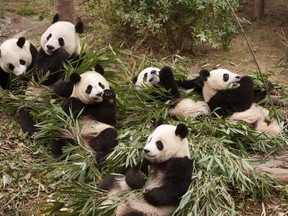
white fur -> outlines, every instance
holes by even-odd
[[[253,105],[248,109],[242,112],[239,112],[233,113],[229,120],[231,121],[240,120],[244,121],[251,124],[256,123],[256,125],[255,130],[272,134],[278,134],[282,133],[282,130],[277,121],[275,118],[270,119],[268,110],[262,107],[255,104],[251,104]],[[268,125],[266,121],[271,121],[269,125]]]
[[[109,89],[110,88],[108,83],[106,79],[99,73],[94,71],[88,71],[80,75],[82,77],[81,78],[80,82],[76,83],[74,86],[73,91],[71,96],[77,98],[82,102],[85,104],[90,104],[99,103],[103,101],[102,95],[100,96],[97,94],[103,94],[105,89]],[[88,84],[92,86],[92,90],[90,94],[88,94],[85,92],[87,88]],[[104,88],[102,88],[99,84],[100,81],[104,86]]]
[[[19,76],[25,73],[27,69],[30,65],[32,61],[32,56],[30,52],[30,42],[26,40],[24,45],[22,49],[16,44],[18,40],[18,38],[12,38],[14,39],[9,39],[3,42],[0,47],[0,53],[1,51],[0,58],[0,65],[3,70],[8,73],[14,74],[17,76]],[[25,65],[21,65],[19,61],[21,59],[22,59],[27,62],[26,63]],[[9,64],[11,64],[14,66],[14,70],[10,70],[9,68]]]
[[[219,90],[223,90],[231,88],[235,88],[239,87],[240,76],[238,74],[230,72],[229,70],[225,69],[215,69],[210,72],[210,76],[207,79],[207,81],[205,81],[203,89],[203,95],[205,102],[209,102],[210,98],[214,96]],[[229,79],[226,81],[223,80],[223,76],[224,74],[228,74],[229,75]]]
[[[138,75],[137,80],[135,84],[137,86],[150,86],[150,87],[155,85],[159,83],[160,79],[159,78],[159,73],[160,69],[158,68],[152,67],[148,67],[141,71]],[[147,78],[148,79],[144,80],[144,76],[147,72]],[[156,71],[156,73],[151,73],[152,71]]]
[[[80,53],[81,48],[80,43],[80,39],[79,35],[76,31],[75,29],[75,25],[69,22],[63,21],[58,21],[50,26],[42,35],[41,38],[41,46],[48,55],[52,55],[53,51],[59,48],[60,48],[59,42],[58,39],[62,37],[65,43],[63,47],[69,54],[70,56],[73,54],[79,55]],[[53,46],[54,50],[49,50],[46,45]],[[48,34],[52,34],[52,37],[47,40]]]
[[[190,119],[194,119],[196,117],[200,115],[206,115],[210,113],[210,111],[209,107],[207,103],[203,101],[198,101],[196,102],[189,98],[184,98],[179,101],[174,108],[170,109],[169,110],[169,115],[172,116],[177,116]]]
[[[144,148],[144,150],[150,151],[147,153],[145,153],[145,158],[150,161],[159,163],[168,160],[169,158],[176,157],[183,157],[187,156],[190,157],[190,154],[188,146],[188,142],[187,138],[182,139],[181,137],[175,135],[176,126],[172,125],[159,125],[155,130],[148,138],[147,142]],[[156,141],[161,141],[165,147],[161,150],[159,150],[156,145]]]

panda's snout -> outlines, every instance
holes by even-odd
[[[147,153],[149,153],[151,151],[144,148],[144,152]]]
[[[49,45],[45,46],[47,47],[47,49],[51,51],[52,50],[54,50],[54,46]]]

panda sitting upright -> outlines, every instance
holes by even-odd
[[[248,76],[241,77],[240,75],[233,73],[225,69],[216,69],[211,71],[205,70],[200,71],[200,77],[204,80],[203,95],[204,99],[208,104],[212,112],[214,109],[217,114],[224,118],[230,115],[230,120],[241,120],[246,122],[252,125],[256,130],[273,134],[278,134],[282,132],[282,130],[275,118],[270,119],[269,115],[269,111],[260,106],[255,104],[254,90],[252,78]]]
[[[148,138],[144,150],[145,160],[128,170],[125,175],[125,179],[122,179],[117,176],[110,176],[106,177],[99,187],[102,190],[107,192],[107,199],[103,201],[102,206],[113,205],[118,201],[122,191],[143,188],[143,192],[134,191],[131,195],[128,196],[124,203],[117,207],[115,216],[125,216],[129,215],[138,216],[144,216],[148,215],[159,216],[170,216],[176,209],[182,197],[187,191],[192,180],[192,161],[190,158],[187,135],[188,135],[188,130],[187,126],[183,124],[173,125],[162,124],[157,126],[153,133]]]
[[[41,35],[41,47],[36,64],[36,70],[39,77],[38,79],[42,79],[45,74],[49,71],[50,73],[48,78],[41,83],[45,85],[49,85],[53,84],[57,81],[62,78],[60,70],[63,68],[63,64],[66,60],[70,59],[73,61],[80,61],[80,53],[81,49],[80,42],[80,35],[84,30],[84,25],[80,19],[76,25],[66,21],[59,21],[59,17],[57,13],[53,18],[52,25]]]
[[[74,118],[78,118],[80,125],[82,129],[81,134],[85,145],[95,151],[97,162],[100,169],[103,165],[103,160],[113,149],[117,144],[117,132],[114,127],[116,123],[116,96],[114,90],[110,89],[109,85],[106,79],[103,77],[104,71],[102,67],[98,65],[94,71],[87,71],[81,75],[74,73],[70,76],[70,81],[66,82],[61,80],[55,83],[54,88],[55,92],[61,96],[66,97],[62,105],[63,110],[68,114],[73,113]],[[53,139],[51,145],[52,153],[58,158],[62,153],[62,147],[65,145],[71,144],[69,139],[65,139],[60,134],[60,137]]]
[[[157,92],[153,93],[153,96],[159,100],[164,101],[171,100],[173,104],[169,110],[169,116],[175,116],[192,119],[200,115],[205,115],[210,113],[208,105],[203,101],[198,101],[196,102],[189,98],[182,98],[176,82],[174,79],[173,73],[171,68],[166,66],[161,69],[156,68],[152,67],[149,67],[141,71],[138,75],[133,78],[133,82],[138,89],[145,87],[159,87],[164,89],[171,94],[165,96],[157,94]]]
[[[0,47],[0,84],[3,89],[10,89],[10,75],[12,74],[16,76],[24,76],[26,72],[30,70],[34,67],[37,57],[38,51],[32,43],[27,40],[23,37],[15,38],[9,39],[3,42]]]

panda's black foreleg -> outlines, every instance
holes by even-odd
[[[200,76],[199,76],[195,78],[190,80],[176,80],[176,82],[178,86],[183,88],[186,89],[193,89],[197,92],[202,93],[202,89],[204,85],[204,79]]]
[[[101,169],[106,165],[106,161],[105,160],[106,156],[112,152],[114,148],[117,144],[117,139],[118,135],[116,130],[113,128],[108,128],[104,130],[99,134],[99,135],[89,141],[89,144],[92,149],[95,150],[96,154],[97,165],[99,169]]]
[[[57,158],[61,158],[62,155],[63,157],[63,146],[65,146],[69,145],[74,144],[74,143],[73,139],[71,139],[60,137],[54,136],[51,140],[51,151],[54,157]]]
[[[9,74],[7,73],[0,67],[0,86],[4,89],[9,89],[9,85],[7,84],[9,84],[8,80],[9,82]]]
[[[159,85],[163,87],[165,90],[170,91],[170,92],[174,97],[179,98],[180,98],[180,93],[178,89],[178,87],[175,80],[174,79],[173,73],[171,68],[166,66],[167,67],[162,68],[159,73],[159,78],[160,80]]]
[[[27,108],[21,108],[19,111],[19,113],[18,120],[21,126],[22,130],[24,133],[28,133],[29,136],[32,136],[36,131],[37,133],[37,127],[34,125],[36,124],[32,118]]]

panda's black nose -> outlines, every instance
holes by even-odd
[[[145,154],[146,153],[149,153],[150,151],[146,149],[144,149]]]
[[[48,45],[46,46],[48,50],[53,50],[55,48],[52,46]]]

